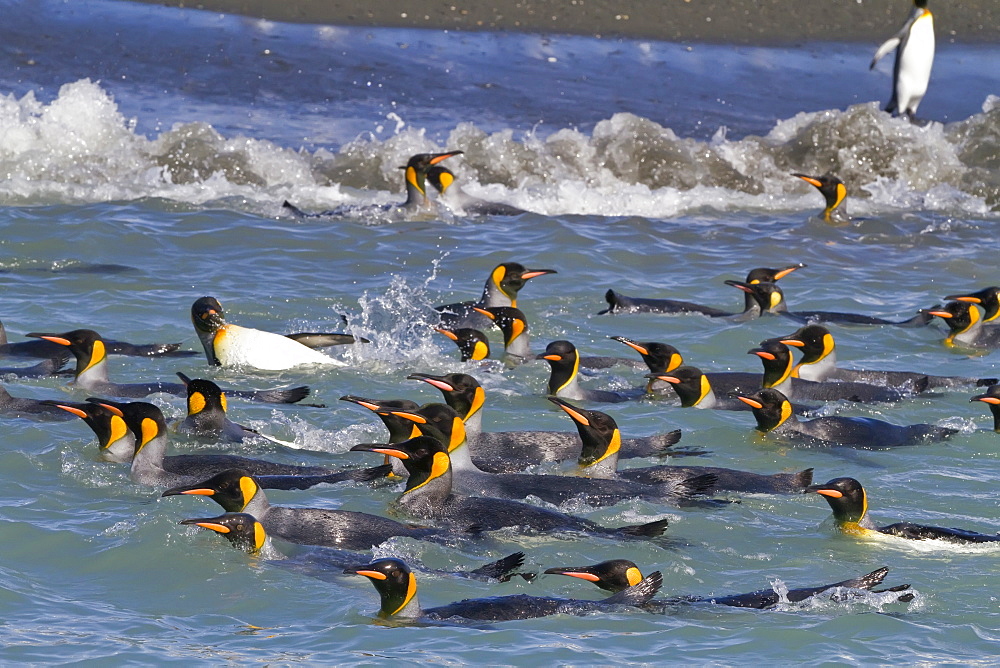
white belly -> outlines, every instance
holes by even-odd
[[[911,28],[909,37],[903,50],[899,55],[898,74],[895,82],[898,111],[914,113],[927,90],[935,53],[935,41],[932,16],[928,15],[917,20]]]
[[[282,370],[305,364],[317,364],[345,366],[345,363],[325,355],[282,335],[235,325],[227,325],[216,333],[214,341],[215,354],[222,365],[236,367],[243,366],[266,370]]]

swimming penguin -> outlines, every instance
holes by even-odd
[[[35,378],[43,378],[56,374],[71,357],[63,348],[62,355],[48,358],[31,366],[23,367],[0,367],[0,377]]]
[[[421,609],[417,599],[417,583],[408,566],[398,559],[386,558],[347,569],[343,572],[365,576],[372,582],[380,596],[380,617],[397,619],[459,622],[464,620],[475,622],[493,622],[535,618],[558,614],[582,615],[594,612],[610,612],[619,608],[640,607],[654,596],[662,584],[662,575],[656,571],[634,586],[601,601],[518,595],[465,600],[438,607]]]
[[[796,473],[780,473],[767,475],[721,467],[672,465],[634,468],[619,470],[618,465],[621,435],[616,422],[611,416],[600,411],[583,409],[557,397],[549,397],[551,401],[563,409],[575,423],[582,441],[582,447],[578,462],[580,469],[579,474],[587,477],[603,479],[621,479],[650,484],[661,482],[661,476],[683,472],[692,476],[710,474],[716,477],[715,490],[728,491],[750,493],[801,493],[812,481],[812,468]]]
[[[93,393],[128,398],[140,398],[160,392],[182,397],[187,395],[186,384],[162,382],[122,384],[111,382],[108,376],[106,347],[100,335],[93,330],[81,329],[59,334],[45,333],[30,333],[25,336],[39,338],[66,347],[76,359],[73,386]],[[250,390],[225,390],[230,395],[267,403],[295,403],[309,394],[309,387],[302,386],[293,388],[254,391]]]
[[[328,468],[288,465],[235,455],[221,454],[198,454],[166,456],[168,441],[166,422],[161,410],[153,404],[142,402],[125,403],[99,399],[95,401],[121,419],[134,436],[134,452],[131,458],[130,477],[138,484],[161,487],[182,485],[231,468],[239,468],[256,472],[265,486],[280,489],[302,489],[321,483],[335,483],[343,481],[369,480],[384,476],[387,471],[385,467],[361,470],[335,471]],[[101,415],[88,415],[85,419],[101,440],[101,436],[94,424]],[[113,422],[110,428],[113,433],[117,427]]]
[[[1000,535],[994,534],[989,535],[961,529],[928,526],[907,522],[901,522],[879,527],[868,517],[868,500],[864,488],[855,478],[841,477],[808,488],[806,492],[815,492],[825,497],[833,512],[833,516],[839,530],[844,533],[861,537],[872,537],[881,534],[908,539],[920,540],[935,539],[961,543],[983,543],[1000,541]]]
[[[757,423],[756,429],[763,433],[772,433],[783,438],[801,442],[806,446],[841,447],[876,450],[900,446],[924,444],[945,439],[959,431],[955,429],[926,424],[900,425],[865,417],[826,416],[800,422],[794,415],[787,398],[779,390],[763,389],[752,397],[740,396],[739,399],[751,407]]]
[[[902,115],[913,121],[919,105],[927,89],[933,64],[935,49],[935,39],[932,14],[927,7],[927,0],[914,0],[914,7],[900,31],[883,43],[876,52],[870,64],[872,70],[880,59],[895,49],[896,57],[893,72],[893,94],[884,110],[895,115]]]
[[[411,412],[415,411],[420,408],[417,403],[410,400],[402,399],[376,400],[346,394],[339,399],[357,404],[374,412],[382,421],[389,433],[387,442],[392,443],[401,442],[415,436],[419,435],[420,431],[412,421],[399,417],[392,412],[397,410]],[[400,460],[387,455],[384,462],[392,467],[392,476],[404,478],[408,475]]]
[[[629,498],[646,498],[665,504],[678,505],[692,501],[694,496],[712,491],[715,480],[714,476],[691,476],[681,473],[671,476],[664,476],[664,480],[654,485],[648,485],[626,481],[586,479],[567,476],[517,473],[491,474],[478,469],[471,459],[462,420],[454,410],[443,404],[427,404],[414,412],[394,411],[397,416],[414,421],[422,435],[438,439],[448,451],[454,475],[453,482],[456,492],[472,496],[485,496],[517,500],[532,496],[557,505],[572,499],[580,499],[591,505],[599,506],[610,505]]]
[[[926,388],[952,387],[966,385],[987,385],[998,382],[995,378],[975,378],[952,376],[938,376],[915,372],[843,369],[837,366],[836,344],[833,336],[826,327],[815,323],[802,327],[792,334],[777,338],[781,343],[798,348],[803,355],[792,371],[792,376],[813,381],[855,381],[903,389],[909,391],[924,383],[926,378]]]
[[[293,558],[281,553],[274,545],[264,526],[248,513],[225,513],[219,516],[208,518],[194,518],[182,520],[181,525],[196,526],[213,531],[225,537],[234,547],[250,554],[263,556],[273,561],[293,562],[300,571],[312,566],[328,571],[332,569],[343,570],[368,558],[361,552],[318,546],[311,550],[298,550]],[[523,564],[525,556],[523,552],[516,552],[472,570],[444,570],[421,567],[420,570],[438,575],[443,575],[489,582],[507,582],[516,575],[532,581],[537,574],[516,572]]]
[[[614,391],[586,389],[579,385],[578,373],[581,365],[579,352],[571,342],[563,340],[549,342],[540,358],[548,361],[550,368],[550,375],[546,390],[549,395],[575,400],[605,402],[616,402],[627,401],[629,397],[625,395]]]
[[[497,307],[485,308],[473,307],[476,311],[489,318],[501,331],[504,337],[505,350],[503,360],[508,368],[513,368],[527,361],[536,360],[539,356],[531,352],[530,345],[527,319],[521,310],[514,307]],[[579,356],[579,363],[581,367],[593,369],[604,369],[620,364],[638,368],[639,364],[635,359],[606,356]]]
[[[668,521],[664,519],[641,525],[616,528],[608,528],[586,519],[505,498],[491,498],[488,494],[465,495],[453,493],[450,459],[446,446],[437,439],[427,436],[419,436],[401,443],[391,444],[359,444],[352,447],[352,451],[378,453],[400,458],[408,472],[406,487],[395,504],[414,518],[448,523],[452,528],[460,530],[474,524],[483,532],[515,527],[545,534],[552,532],[575,532],[621,539],[632,538],[651,538],[664,534]],[[539,484],[544,485],[546,481],[540,479]]]
[[[914,595],[907,591],[911,585],[905,584],[874,591],[874,587],[882,583],[888,573],[889,568],[883,567],[866,575],[826,585],[791,589],[779,594],[774,587],[744,594],[700,597],[689,596],[673,597],[649,601],[643,608],[652,612],[666,613],[677,610],[678,605],[697,603],[706,603],[745,608],[764,609],[773,607],[780,603],[797,603],[826,592],[845,589],[864,590],[874,593],[905,592],[896,599],[900,602],[910,602]],[[589,566],[548,568],[544,573],[568,576],[591,582],[604,591],[620,592],[642,580],[641,572],[634,562],[626,559],[613,559]],[[840,600],[844,591],[831,592]]]
[[[951,301],[946,303],[944,307],[927,310],[927,314],[943,318],[949,329],[949,334],[944,340],[944,344],[949,347],[961,347],[973,349],[989,350],[1000,347],[1000,326],[994,325],[984,326],[982,318],[977,307],[970,303],[963,301]]]
[[[523,471],[530,466],[549,461],[563,461],[578,458],[581,446],[578,434],[570,431],[516,431],[482,432],[482,409],[485,403],[485,392],[478,381],[468,374],[456,373],[437,376],[416,372],[406,377],[427,383],[441,391],[446,403],[457,412],[463,421],[470,454],[476,466],[485,471],[496,473],[513,473]],[[651,436],[623,439],[619,454],[623,458],[672,455],[670,448],[681,439],[680,429]],[[685,450],[682,454],[704,454]]]
[[[155,357],[186,357],[198,355],[195,351],[179,350],[181,343],[168,343],[136,344],[108,339],[104,339],[108,354],[113,355]],[[22,356],[44,358],[59,358],[65,353],[64,349],[57,344],[36,340],[12,343],[8,342],[6,330],[0,322],[0,356]]]
[[[231,421],[227,416],[227,398],[218,385],[208,379],[192,379],[187,384],[187,416],[177,427],[178,432],[218,442],[242,443],[247,442],[261,442],[280,444],[277,440],[267,437],[255,430]]]
[[[748,294],[744,296],[744,311],[736,313],[688,302],[669,299],[654,299],[629,297],[609,289],[604,296],[610,307],[601,311],[597,315],[619,313],[697,313],[715,318],[720,317],[733,318],[742,320],[756,318],[761,314],[759,301]],[[751,269],[747,274],[746,283],[753,284],[764,282],[773,283],[797,269],[807,266],[800,263],[780,269],[760,268]],[[726,284],[733,284],[726,280]]]
[[[108,406],[92,403],[76,403],[56,401],[49,401],[50,406],[69,418],[75,416],[83,420],[91,428],[98,440],[99,453],[102,460],[117,463],[131,463],[135,450],[135,436],[119,413]]]
[[[489,339],[482,331],[472,328],[460,328],[453,330],[437,327],[433,329],[455,342],[461,352],[461,361],[479,361],[490,357]]]
[[[264,370],[286,370],[300,365],[315,364],[330,366],[346,366],[345,362],[332,358],[309,347],[282,335],[227,323],[221,304],[214,297],[206,296],[194,301],[191,310],[191,318],[196,332],[203,345],[209,365],[232,367],[248,367]]]
[[[811,322],[866,325],[889,325],[905,327],[918,327],[927,325],[933,319],[923,310],[911,318],[901,321],[893,321],[882,318],[861,314],[825,311],[790,311],[781,288],[773,283],[762,282],[755,284],[727,281],[726,283],[749,293],[759,302],[762,312],[780,315],[803,324]]]
[[[708,376],[696,367],[685,365],[676,368],[672,371],[667,373],[654,373],[646,374],[646,378],[667,383],[674,389],[680,401],[682,407],[692,407],[704,409],[712,409],[742,411],[747,409],[742,403],[731,397],[717,395]]]
[[[427,170],[427,179],[441,196],[441,200],[451,208],[469,215],[492,215],[515,216],[528,212],[523,209],[502,203],[489,201],[474,197],[465,192],[460,186],[454,185],[455,175],[446,167],[442,165],[435,165]]]
[[[0,416],[31,419],[43,421],[55,421],[72,419],[69,415],[60,409],[52,405],[51,400],[38,400],[13,396],[0,384]]]
[[[162,496],[187,495],[208,496],[229,512],[244,512],[256,518],[271,536],[295,544],[324,546],[355,550],[368,550],[396,536],[425,540],[439,540],[449,535],[441,529],[405,524],[383,517],[360,512],[314,508],[272,506],[258,481],[247,472],[239,469],[229,469],[201,482],[174,487],[163,492]]]
[[[984,310],[982,317],[982,323],[989,323],[1000,316],[1000,287],[996,286],[990,286],[978,291],[971,293],[959,295],[951,295],[944,298],[947,301],[960,301],[981,306]]]
[[[987,404],[993,416],[994,422],[993,429],[1000,434],[1000,384],[994,384],[989,386],[984,394],[973,396],[969,401],[979,401]]]
[[[518,294],[528,280],[539,276],[558,273],[554,270],[548,269],[529,270],[517,262],[506,262],[498,265],[493,269],[486,281],[482,295],[478,301],[469,301],[438,306],[434,309],[439,313],[441,326],[448,329],[471,328],[485,331],[493,327],[493,322],[481,314],[474,311],[472,307],[487,308],[504,306],[515,307]]]
[[[801,179],[818,189],[825,199],[827,205],[821,214],[822,219],[827,222],[838,226],[847,225],[850,221],[850,216],[846,213],[845,208],[840,208],[847,196],[846,186],[839,178],[831,174],[827,174],[820,176],[812,176],[801,173],[790,174]]]
[[[360,206],[341,206],[336,209],[315,213],[307,213],[286,200],[282,204],[283,210],[298,218],[307,218],[381,215],[388,214],[394,218],[398,215],[409,219],[422,218],[431,218],[439,213],[436,203],[427,196],[426,185],[427,171],[433,166],[450,157],[461,155],[463,151],[449,151],[451,152],[418,154],[410,157],[404,169],[404,180],[407,196],[406,200],[401,204]]]
[[[675,369],[683,364],[683,358],[677,348],[669,344],[658,342],[637,342],[622,336],[611,336],[610,339],[617,341],[631,348],[640,354],[650,373],[667,373]],[[645,387],[645,393],[650,394],[659,394],[667,390],[668,386],[665,382],[650,378]]]
[[[905,395],[903,391],[895,388],[854,381],[834,382],[825,382],[811,381],[793,377],[794,362],[789,347],[779,339],[770,339],[760,342],[759,346],[749,350],[748,354],[757,355],[763,364],[764,371],[761,387],[779,390],[790,399],[813,401],[833,401],[842,400],[868,403],[881,402],[885,403],[901,401]],[[908,394],[918,393],[926,388],[927,383],[921,380],[915,383]]]

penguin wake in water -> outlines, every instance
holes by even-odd
[[[659,520],[640,525],[611,528],[601,526],[587,519],[505,498],[497,498],[486,495],[465,495],[453,493],[451,463],[446,446],[437,439],[426,436],[418,436],[403,442],[394,444],[359,444],[352,447],[352,451],[385,454],[402,460],[408,474],[406,487],[394,505],[414,518],[446,523],[455,530],[474,525],[484,532],[516,527],[545,535],[556,532],[580,532],[589,536],[622,539],[653,538],[663,534],[667,526],[667,520]],[[543,486],[549,481],[540,478],[539,485]]]
[[[651,612],[665,613],[676,612],[681,605],[697,603],[715,604],[741,608],[764,609],[772,608],[780,603],[798,603],[827,592],[832,600],[845,600],[849,597],[863,596],[865,591],[876,594],[906,592],[894,597],[897,602],[908,602],[915,598],[908,583],[877,591],[873,588],[882,583],[890,569],[883,567],[866,575],[826,585],[791,589],[779,594],[774,587],[743,594],[704,597],[682,596],[651,600],[641,607]],[[568,576],[591,582],[601,589],[610,592],[620,592],[644,579],[636,563],[626,559],[613,559],[589,566],[548,568],[544,573]],[[861,590],[852,592],[844,590]]]
[[[927,90],[935,54],[935,41],[933,17],[927,6],[927,0],[914,0],[914,6],[907,20],[899,31],[880,46],[871,61],[870,69],[873,69],[880,59],[896,49],[896,56],[893,71],[893,93],[884,111],[914,120],[919,105]]]
[[[826,222],[836,226],[843,226],[850,223],[851,219],[842,205],[847,195],[847,189],[843,182],[837,177],[831,174],[827,174],[820,176],[812,176],[801,173],[792,173],[792,175],[801,179],[818,189],[825,199],[826,206],[819,216]]]
[[[668,299],[629,297],[609,289],[605,294],[605,298],[609,305],[607,309],[598,312],[598,315],[621,313],[661,313],[678,314],[695,313],[714,318],[728,318],[742,320],[752,319],[761,316],[761,303],[745,290],[744,311],[737,313],[731,312],[690,302]],[[762,282],[773,283],[799,268],[804,268],[805,264],[800,263],[780,269],[764,268],[756,268],[747,273],[746,283],[751,285]],[[739,282],[725,281],[729,286]]]
[[[665,475],[673,476],[681,472],[694,476],[708,474],[716,476],[715,490],[750,493],[801,493],[812,481],[812,468],[795,473],[760,474],[721,467],[676,465],[633,468],[618,470],[617,464],[622,440],[617,424],[611,416],[600,411],[583,409],[559,398],[549,397],[551,401],[564,410],[576,424],[583,445],[578,460],[580,475],[593,478],[630,480],[647,484],[655,484]]]
[[[486,309],[496,307],[517,307],[516,301],[520,291],[530,279],[540,276],[558,273],[550,269],[538,269],[530,270],[517,262],[506,262],[498,265],[492,270],[486,281],[481,297],[477,300],[434,306],[440,317],[440,325],[447,329],[470,328],[485,331],[493,327],[493,321],[475,310],[474,308]]]
[[[319,546],[304,550],[296,550],[294,556],[285,556],[274,544],[263,525],[248,513],[226,513],[219,516],[208,518],[194,518],[182,520],[179,524],[196,526],[213,531],[225,537],[233,547],[255,556],[261,556],[282,567],[320,576],[334,572],[343,576],[343,569],[362,562],[370,557],[360,552]],[[525,556],[523,552],[516,552],[500,559],[471,570],[443,570],[418,567],[421,571],[434,574],[490,582],[506,582],[518,575],[529,581],[534,579],[537,574],[516,572],[523,564]]]
[[[302,343],[283,335],[231,324],[226,321],[222,306],[216,298],[208,296],[195,300],[191,308],[191,319],[197,334],[203,345],[209,365],[228,367],[247,367],[264,370],[284,370],[303,365],[314,364],[332,366],[346,366],[345,362],[330,357]],[[355,337],[341,335],[353,342]]]
[[[397,559],[385,558],[347,569],[345,573],[361,575],[370,579],[380,597],[379,617],[418,621],[491,622],[538,618],[558,614],[582,615],[597,612],[618,612],[632,608],[639,608],[654,596],[662,584],[662,577],[659,571],[654,572],[638,583],[606,599],[600,601],[520,595],[463,600],[443,606],[421,609],[417,599],[417,585],[415,577],[405,563]]]
[[[332,210],[309,214],[285,200],[282,205],[283,210],[298,218],[364,217],[383,218],[387,217],[392,218],[431,220],[440,214],[437,203],[428,197],[426,183],[428,170],[433,166],[450,157],[461,155],[463,151],[451,151],[442,153],[430,153],[411,156],[404,168],[404,179],[407,197],[403,203],[390,205],[342,206]]]
[[[955,434],[959,430],[927,424],[899,425],[867,417],[826,416],[804,421],[797,420],[788,400],[779,390],[764,389],[752,396],[738,396],[739,400],[751,407],[757,423],[758,432],[771,434],[800,443],[804,446],[833,447],[846,447],[875,450],[922,444],[943,440]]]
[[[154,382],[150,383],[116,383],[109,380],[106,347],[100,334],[92,330],[81,329],[59,334],[49,333],[31,333],[26,336],[39,338],[66,348],[77,358],[72,386],[96,394],[130,398],[141,398],[161,392],[180,397],[188,395],[185,383]],[[265,390],[226,390],[228,395],[265,403],[295,403],[306,397],[311,390],[306,386]]]
[[[957,543],[977,543],[1000,542],[1000,534],[985,534],[961,529],[930,526],[907,522],[900,522],[880,527],[873,522],[868,515],[868,499],[864,488],[856,479],[848,477],[831,479],[827,483],[810,486],[806,491],[822,495],[828,502],[833,512],[834,521],[841,532],[851,535],[868,538],[880,535],[885,535],[914,540],[939,540]]]

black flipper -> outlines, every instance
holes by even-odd
[[[495,580],[501,582],[506,582],[514,577],[519,576],[530,582],[536,577],[536,573],[519,573],[513,572],[524,564],[525,553],[517,552],[468,572],[467,576],[477,579]]]
[[[364,337],[341,333],[324,333],[302,332],[300,333],[287,334],[286,337],[296,341],[308,347],[315,349],[347,344],[362,343],[370,343],[370,340]]]
[[[662,535],[666,530],[668,523],[668,519],[659,520],[640,525],[631,525],[615,529],[614,532],[624,536],[635,537],[656,537]]]

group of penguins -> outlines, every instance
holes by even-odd
[[[777,592],[773,588],[734,596],[654,598],[663,581],[659,571],[645,575],[633,561],[618,559],[585,566],[557,566],[544,571],[587,580],[614,595],[600,600],[519,595],[467,600],[427,610],[418,606],[414,571],[399,558],[372,559],[366,552],[395,536],[451,544],[498,530],[654,542],[666,529],[667,519],[632,526],[606,527],[591,520],[524,502],[529,496],[557,506],[571,500],[599,507],[637,498],[672,507],[720,508],[730,501],[714,494],[820,494],[829,502],[836,525],[848,535],[978,543],[1000,542],[1000,536],[903,522],[878,527],[867,515],[868,502],[862,483],[848,476],[813,485],[812,471],[767,474],[710,466],[655,465],[617,470],[618,459],[670,455],[680,431],[624,439],[613,418],[592,405],[665,395],[683,407],[752,411],[758,431],[792,445],[881,449],[947,439],[956,430],[930,425],[897,425],[875,419],[834,416],[799,419],[820,401],[895,402],[930,388],[989,386],[972,400],[989,404],[1000,431],[1000,386],[995,378],[948,377],[897,371],[852,370],[837,367],[834,339],[824,322],[918,327],[939,316],[952,326],[961,313],[981,330],[970,344],[960,337],[970,326],[948,336],[949,345],[1000,346],[1000,327],[987,323],[1000,315],[1000,286],[947,297],[948,303],[898,323],[856,314],[788,310],[776,282],[804,265],[752,269],[744,281],[726,281],[745,294],[744,311],[731,312],[677,300],[629,297],[609,291],[607,313],[654,312],[742,320],[778,313],[803,325],[789,335],[765,341],[750,351],[763,362],[764,374],[705,372],[684,364],[680,352],[670,344],[614,337],[641,358],[585,357],[568,340],[553,341],[539,354],[531,353],[526,316],[516,305],[518,294],[531,279],[557,273],[506,261],[493,269],[478,300],[437,306],[438,331],[456,342],[467,370],[490,354],[485,328],[498,327],[504,339],[503,363],[511,368],[543,359],[550,367],[547,397],[573,421],[577,432],[482,432],[485,391],[473,375],[462,373],[409,375],[440,390],[444,402],[420,405],[408,400],[345,396],[340,398],[374,412],[389,431],[385,442],[356,444],[350,450],[384,455],[386,464],[367,468],[296,466],[231,454],[167,455],[170,432],[162,410],[148,401],[123,401],[161,392],[187,397],[187,414],[176,430],[197,437],[232,443],[256,441],[279,447],[286,445],[228,419],[227,396],[261,402],[296,403],[308,396],[308,387],[269,389],[221,388],[211,380],[180,375],[180,383],[114,383],[107,374],[108,354],[159,356],[197,355],[174,344],[134,344],[106,339],[93,330],[27,334],[29,341],[0,343],[0,355],[42,358],[36,366],[1,369],[2,373],[33,377],[55,373],[72,354],[76,363],[72,385],[96,395],[84,402],[25,399],[1,392],[0,411],[3,415],[39,419],[80,418],[94,431],[103,460],[129,464],[133,482],[165,490],[162,496],[201,495],[218,502],[225,514],[181,522],[218,532],[242,549],[265,556],[280,554],[271,539],[326,550],[326,563],[369,579],[380,595],[380,615],[390,618],[472,623],[627,609],[663,612],[699,602],[755,608],[800,601],[819,594],[843,598],[876,590],[904,603],[913,599],[907,585],[875,590],[888,573],[886,568],[841,582]],[[192,304],[191,319],[209,364],[237,369],[313,369],[345,366],[345,362],[322,351],[326,347],[367,342],[351,334],[306,332],[286,335],[231,324],[217,298],[204,296]],[[395,504],[412,522],[352,511],[270,505],[266,489],[292,490],[347,482],[383,484],[386,479],[406,482]],[[644,368],[645,385],[627,393],[585,388],[579,381],[580,368],[606,368],[618,364]],[[525,556],[519,552],[476,569],[434,574],[498,581],[535,574],[519,572]],[[530,466],[576,459],[579,475],[524,473]],[[803,356],[794,364],[789,346],[800,350]]]

